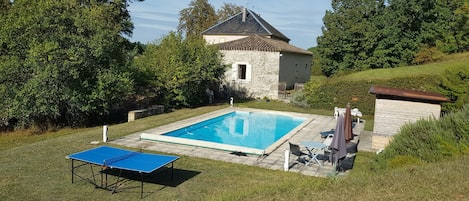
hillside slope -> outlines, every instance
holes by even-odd
[[[381,79],[390,79],[403,77],[407,77],[410,75],[414,76],[423,75],[439,75],[443,73],[446,69],[456,67],[465,67],[469,68],[469,52],[464,52],[466,53],[461,53],[445,56],[442,60],[438,62],[421,65],[400,67],[396,68],[380,69],[374,69],[366,71],[358,72],[339,77],[337,78],[341,80],[354,81],[360,80]]]
[[[469,52],[465,53],[460,53],[446,56],[441,61],[429,64],[422,65],[401,67],[388,69],[376,69],[354,73],[346,75],[329,78],[312,76],[308,83],[305,84],[305,88],[294,102],[303,104],[305,99],[309,107],[317,109],[331,109],[335,107],[344,107],[349,102],[353,108],[359,108],[363,114],[372,115],[374,112],[375,96],[369,93],[369,89],[373,86],[382,86],[403,89],[408,89],[442,94],[450,99],[450,102],[443,104],[443,111],[448,112],[459,108],[469,101]]]

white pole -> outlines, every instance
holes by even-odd
[[[289,150],[285,150],[285,158],[284,167],[284,171],[288,171],[289,169],[289,158],[290,154]]]
[[[107,138],[108,140],[107,135],[108,127],[109,126],[105,125],[103,127],[103,142],[107,142]]]
[[[231,97],[230,100],[230,107],[233,107],[233,97]]]

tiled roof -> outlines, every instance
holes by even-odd
[[[245,10],[213,26],[202,32],[203,35],[252,35],[256,34],[259,35],[268,36],[288,42],[291,40],[276,29],[257,14],[252,11],[246,8]],[[246,15],[243,23],[243,15],[244,11]]]
[[[251,36],[236,40],[218,44],[220,50],[247,50],[258,51],[281,52],[289,52],[310,55],[312,55],[312,53],[303,49],[291,45],[284,41],[275,39],[267,38],[257,35]]]

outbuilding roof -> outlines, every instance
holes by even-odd
[[[369,91],[370,93],[380,95],[391,96],[400,97],[404,98],[421,100],[425,101],[444,102],[448,102],[449,100],[448,98],[439,94],[435,93],[425,92],[413,90],[401,89],[387,87],[377,86],[372,86]]]
[[[312,55],[312,53],[310,52],[292,45],[284,41],[275,39],[267,38],[257,35],[253,35],[240,39],[223,43],[217,44],[220,50],[245,50],[258,51],[281,52],[289,52],[308,55]]]

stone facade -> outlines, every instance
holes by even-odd
[[[222,61],[229,66],[225,74],[226,85],[239,89],[245,90],[249,96],[256,98],[261,98],[278,99],[278,86],[279,82],[287,82],[287,89],[293,88],[294,84],[298,82],[307,82],[311,73],[311,56],[291,53],[286,53],[263,51],[228,50],[227,50],[220,50],[224,56]],[[240,79],[238,69],[240,65],[246,65],[246,79]]]
[[[262,97],[274,98],[278,98],[279,67],[280,63],[280,52],[254,51],[230,50],[220,50],[224,56],[223,59],[223,63],[227,64],[228,68],[225,73],[225,80],[227,85],[239,89],[243,89],[247,91],[249,96],[264,98]],[[246,79],[239,79],[237,69],[239,65],[247,65]]]
[[[203,37],[208,44],[217,44],[231,41],[241,39],[246,37],[248,36],[238,35],[203,35]]]

